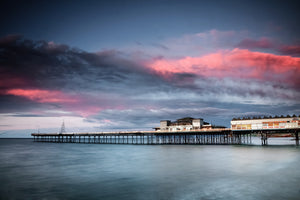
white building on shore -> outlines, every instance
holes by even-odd
[[[292,117],[280,117],[257,119],[233,119],[231,122],[231,129],[234,130],[246,130],[253,129],[251,130],[266,129],[275,129],[294,128],[300,128],[300,122],[299,117],[294,116]]]

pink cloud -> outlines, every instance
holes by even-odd
[[[152,69],[155,72],[167,78],[175,73],[188,73],[195,74],[207,77],[232,77],[264,80],[285,81],[293,85],[299,84],[300,70],[300,58],[288,56],[276,55],[268,53],[254,52],[244,49],[239,49],[238,48],[231,50],[224,50],[198,57],[187,57],[180,59],[157,59],[147,63],[148,67]]]
[[[7,96],[8,95],[11,95],[24,97],[36,102],[43,103],[72,103],[77,102],[76,98],[70,96],[65,94],[60,91],[41,90],[39,89],[10,89],[6,91]]]
[[[92,96],[85,94],[80,94],[72,95],[64,93],[60,91],[47,90],[35,89],[9,89],[2,93],[8,95],[12,95],[26,98],[39,103],[55,103],[60,105],[60,111],[66,111],[69,113],[56,113],[59,115],[79,115],[83,117],[86,117],[97,114],[104,109],[116,109],[121,110],[125,108],[115,99],[111,99],[110,97],[106,97],[102,95],[101,97]]]
[[[43,90],[37,89],[11,89],[6,91],[5,95],[11,95],[24,97],[33,101],[40,103],[57,103],[61,104],[61,109],[75,113],[84,117],[86,117],[97,113],[103,109],[103,108],[93,103],[93,99],[92,101],[91,98],[82,98],[81,96],[77,95],[78,96],[70,95],[66,94],[60,91]]]

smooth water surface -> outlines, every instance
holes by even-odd
[[[0,139],[0,199],[98,199],[176,199],[273,199],[300,199],[300,148],[293,146],[272,146],[264,147],[258,146],[206,145],[124,145],[94,144],[42,143],[34,142],[30,139]]]

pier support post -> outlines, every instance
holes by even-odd
[[[296,146],[299,146],[299,138],[298,131],[296,129],[295,136]]]
[[[262,132],[261,134],[261,138],[262,144],[263,146],[268,145],[268,137],[267,133],[263,134]]]

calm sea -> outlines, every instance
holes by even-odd
[[[0,199],[45,199],[81,199],[126,199],[130,200],[167,199],[173,200],[190,199],[222,199],[226,200],[237,199],[271,199],[300,199],[300,148],[293,146],[241,146],[187,145],[120,145],[98,144],[72,144],[42,143],[34,142],[30,139],[0,139]]]

